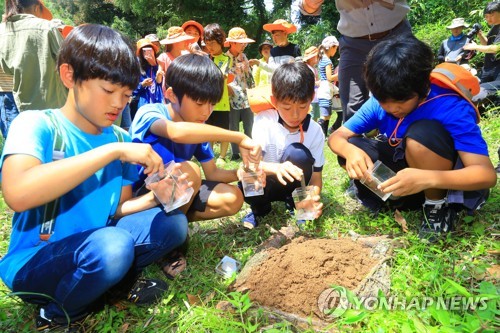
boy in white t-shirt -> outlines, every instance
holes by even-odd
[[[316,218],[322,214],[322,205],[319,201],[322,185],[322,170],[324,162],[323,146],[324,142],[324,135],[319,125],[311,119],[309,112],[314,93],[315,80],[314,75],[304,62],[282,64],[274,73],[272,79],[272,92],[271,101],[275,108],[260,112],[255,117],[252,133],[255,142],[262,147],[263,159],[260,165],[266,175],[266,185],[263,196],[245,197],[245,201],[250,205],[252,212],[248,213],[243,219],[244,226],[251,229],[258,225],[258,218],[266,215],[272,210],[271,201],[284,201],[288,210],[293,210],[294,206],[292,195],[294,189],[301,186],[302,176],[306,184],[313,186],[318,207]]]

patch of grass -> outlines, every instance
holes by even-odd
[[[434,306],[401,310],[350,310],[332,324],[333,329],[350,332],[493,332],[498,327],[499,303],[498,280],[491,277],[487,271],[498,264],[500,208],[500,191],[498,185],[493,188],[488,202],[474,217],[462,214],[457,231],[435,244],[423,244],[416,235],[420,222],[420,212],[403,212],[410,232],[404,233],[392,214],[384,213],[375,217],[353,200],[343,195],[349,183],[345,172],[339,168],[333,153],[325,146],[326,158],[323,197],[325,208],[321,218],[307,225],[302,233],[308,236],[334,238],[348,236],[350,230],[363,235],[391,235],[397,243],[391,262],[391,296],[408,299],[417,297],[489,296],[486,309],[448,311],[438,309]],[[273,212],[253,231],[244,231],[239,222],[245,213],[246,205],[236,216],[203,222],[193,223],[189,226],[198,231],[191,236],[188,254],[188,269],[177,279],[169,282],[169,289],[163,300],[153,307],[122,306],[108,305],[85,321],[86,331],[107,332],[314,332],[313,328],[300,328],[274,314],[272,321],[266,311],[254,307],[247,295],[227,292],[227,287],[235,279],[224,279],[215,273],[215,266],[224,255],[228,255],[244,263],[253,255],[257,246],[271,235],[269,226],[276,229],[293,222],[283,204],[275,203]],[[0,283],[0,332],[32,331],[34,306],[24,304],[14,297],[7,297],[8,289]],[[489,147],[490,155],[494,164],[498,163],[497,149],[500,145],[500,114],[493,110],[486,113],[480,124]],[[12,213],[0,199],[0,254],[7,251]],[[158,267],[152,265],[144,273],[148,277],[165,278]],[[225,168],[237,167],[238,162],[227,162]],[[217,306],[222,300],[227,307],[221,310]]]

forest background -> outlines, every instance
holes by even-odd
[[[56,18],[62,19],[65,24],[74,25],[85,23],[97,23],[109,26],[122,32],[134,41],[150,33],[157,33],[160,38],[164,38],[169,27],[175,25],[179,26],[184,22],[191,19],[199,22],[204,26],[210,23],[219,23],[226,32],[231,28],[237,26],[244,28],[250,38],[256,39],[256,43],[248,47],[245,52],[250,58],[257,57],[257,45],[270,36],[261,28],[265,24],[279,18],[289,19],[291,0],[233,0],[229,1],[209,0],[45,0],[45,4],[53,13]],[[441,42],[449,36],[449,31],[445,28],[454,17],[462,17],[470,24],[481,23],[485,31],[489,31],[483,17],[483,10],[487,1],[481,0],[408,0],[411,8],[408,18],[417,37],[431,45],[436,53]],[[323,5],[322,21],[318,24],[307,26],[291,36],[292,41],[300,45],[302,50],[313,45],[319,45],[322,39],[329,35],[339,36],[336,26],[339,16],[333,0],[327,0]],[[480,67],[482,59],[481,55],[473,59],[472,64]],[[4,12],[4,1],[0,5],[0,12]]]

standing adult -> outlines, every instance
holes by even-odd
[[[470,42],[466,35],[463,32],[464,28],[470,27],[463,18],[456,18],[452,20],[450,25],[445,27],[451,31],[451,36],[442,42],[439,49],[437,58],[439,62],[450,62],[452,63],[463,64],[467,63],[469,59],[465,58],[465,50],[462,48],[465,44]]]
[[[271,73],[279,66],[286,63],[294,62],[296,57],[301,56],[300,46],[290,42],[288,38],[289,34],[293,33],[297,31],[297,27],[283,19],[278,19],[272,23],[264,24],[263,27],[264,30],[271,33],[273,41],[275,45],[271,50],[270,56],[267,63],[261,60],[253,59],[250,60],[250,65],[255,66],[256,65]]]
[[[411,27],[406,19],[406,15],[410,9],[406,0],[335,0],[336,7],[340,15],[337,29],[342,35],[339,41],[340,58],[339,63],[339,82],[340,96],[342,105],[344,122],[352,116],[368,98],[369,94],[363,76],[363,65],[370,50],[380,42],[406,34],[411,34]],[[323,0],[294,0],[294,5],[301,8],[301,16],[320,16],[320,10]]]
[[[484,11],[484,16],[487,23],[492,26],[486,37],[481,30],[478,33],[478,37],[480,41],[480,45],[471,43],[464,45],[464,50],[474,50],[485,53],[484,63],[480,77],[481,81],[481,87],[486,90],[489,98],[493,98],[500,89],[500,57],[497,55],[500,50],[500,1],[493,1],[488,3]]]
[[[51,12],[46,8],[41,0],[14,0],[5,2],[5,10],[0,27],[0,113],[1,117],[0,126],[2,133],[5,137],[12,121],[21,112],[27,110],[39,110],[51,108],[58,108],[64,105],[67,95],[67,90],[61,82],[57,74],[56,65],[57,57],[63,38],[56,25],[49,21],[53,18]]]

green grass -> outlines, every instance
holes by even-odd
[[[474,216],[462,216],[458,230],[438,243],[431,245],[420,242],[417,236],[420,216],[418,212],[402,213],[408,222],[409,232],[404,234],[391,214],[381,214],[375,218],[351,199],[344,196],[348,181],[346,174],[337,164],[335,156],[325,147],[327,162],[324,169],[324,182],[323,199],[325,206],[323,217],[307,225],[302,233],[311,237],[344,237],[351,230],[363,235],[380,235],[387,234],[396,239],[399,246],[395,248],[391,265],[391,295],[399,297],[422,297],[486,295],[492,299],[487,308],[474,311],[445,311],[430,307],[426,309],[392,310],[349,310],[332,325],[337,330],[350,332],[493,332],[498,329],[499,307],[498,280],[488,275],[487,270],[498,263],[500,191],[498,185],[493,188],[487,205]],[[252,304],[247,295],[227,292],[227,287],[233,280],[226,280],[215,273],[214,268],[223,255],[228,255],[244,263],[250,258],[259,244],[271,235],[267,225],[276,229],[293,222],[286,214],[284,205],[276,203],[273,211],[258,228],[252,231],[245,231],[238,226],[245,209],[233,217],[191,224],[198,231],[191,237],[188,255],[188,268],[176,281],[169,282],[170,287],[164,299],[155,306],[144,308],[131,305],[125,308],[109,306],[85,320],[86,331],[100,332],[314,332],[312,328],[299,328],[284,320],[270,320],[268,314]],[[0,300],[0,332],[33,331],[33,306],[24,304],[15,297],[2,296]],[[482,131],[489,145],[490,155],[495,165],[499,162],[496,151],[500,145],[500,113],[489,111],[481,122]],[[0,253],[5,253],[8,247],[11,213],[1,199]],[[164,278],[158,267],[153,266],[144,271],[146,276]],[[231,305],[231,310],[219,310],[216,306],[221,300]],[[6,296],[9,291],[0,284],[0,291]],[[235,167],[237,163],[229,162],[226,167]]]

